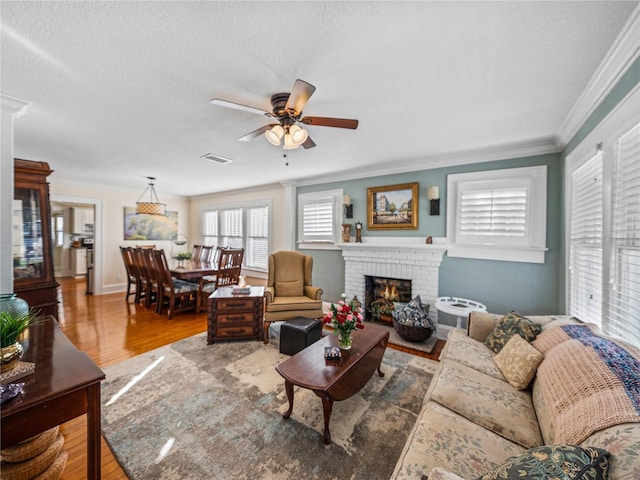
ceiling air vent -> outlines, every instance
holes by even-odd
[[[227,164],[232,162],[232,160],[228,158],[217,155],[211,153],[207,153],[207,154],[201,156],[200,158],[206,159],[212,162],[217,163],[222,165]]]

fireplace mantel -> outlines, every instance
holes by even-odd
[[[444,239],[435,239],[436,244],[426,244],[424,239],[413,237],[365,237],[362,243],[339,243],[345,263],[345,293],[348,299],[356,295],[363,300],[365,296],[365,276],[373,276],[411,280],[412,296],[420,295],[421,299],[424,303],[435,304],[438,296],[439,270],[443,256],[447,249]]]

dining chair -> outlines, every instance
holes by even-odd
[[[196,310],[197,308],[199,296],[199,285],[195,283],[173,278],[165,255],[164,250],[154,250],[153,253],[158,271],[158,277],[160,284],[160,291],[157,312],[161,315],[166,305],[168,308],[168,319],[172,318],[174,313],[183,311]]]
[[[192,250],[191,255],[191,259],[194,260],[199,260],[202,252],[203,245],[198,245],[194,244]]]
[[[131,253],[139,283],[139,291],[136,297],[136,303],[143,304],[145,307],[151,301],[150,286],[150,281],[149,274],[144,257],[144,252],[148,250],[136,247],[131,249]]]
[[[161,283],[158,270],[154,254],[159,250],[151,249],[141,249],[141,254],[147,279],[148,287],[145,305],[149,310],[155,303],[157,313],[161,313],[159,311],[161,296]]]
[[[214,247],[212,246],[203,245],[200,253],[199,260],[203,262],[210,262],[212,257]]]
[[[131,295],[134,295],[134,302],[137,303],[140,292],[140,281],[133,258],[132,249],[131,247],[125,247],[119,246],[127,275],[127,288],[125,297],[125,301],[127,301]],[[135,290],[131,289],[135,287]]]
[[[220,287],[238,284],[241,271],[244,254],[244,248],[221,248],[219,254],[218,267],[216,272],[215,281],[209,282],[201,282],[199,293],[200,298],[198,302],[198,312],[207,309],[208,296]]]

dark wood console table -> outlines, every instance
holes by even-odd
[[[85,353],[78,350],[61,331],[60,327],[52,316],[42,317],[43,322],[29,327],[27,336],[23,343],[26,352],[21,360],[35,363],[35,372],[14,382],[24,382],[25,386],[22,394],[4,404],[0,410],[1,448],[8,447],[86,413],[87,417],[87,479],[101,479],[101,428],[100,383],[106,376]]]

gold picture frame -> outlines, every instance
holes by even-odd
[[[418,202],[419,182],[376,187],[367,188],[367,226],[369,230],[414,229],[418,229]]]

